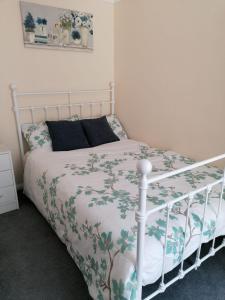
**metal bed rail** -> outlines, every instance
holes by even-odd
[[[82,120],[84,108],[89,108],[90,114],[87,116],[91,118],[94,117],[93,111],[94,107],[98,107],[100,112],[100,116],[104,115],[103,114],[103,107],[106,106],[110,109],[111,114],[114,115],[115,113],[115,86],[114,82],[110,82],[108,88],[99,89],[81,90],[54,91],[38,91],[34,92],[30,91],[26,92],[18,92],[17,89],[16,84],[11,84],[10,86],[13,103],[13,108],[15,116],[16,121],[17,133],[19,142],[20,150],[20,154],[22,162],[24,162],[25,149],[24,148],[22,130],[21,126],[23,124],[21,116],[21,112],[26,112],[30,113],[32,123],[35,123],[35,117],[37,112],[44,111],[44,120],[47,121],[49,111],[56,110],[58,120],[62,119],[61,118],[61,113],[63,109],[67,108],[69,111],[69,115],[72,116],[72,108],[75,107],[79,108],[79,112],[77,113]],[[66,103],[62,104],[41,105],[35,106],[20,106],[19,101],[20,98],[29,97],[33,97],[37,96],[41,97],[46,96],[65,96],[67,99]],[[93,95],[98,96],[99,100],[95,101],[76,102],[72,102],[72,96],[77,96],[80,95]],[[103,100],[99,99],[99,94],[104,95]],[[104,96],[108,94],[108,97]]]
[[[142,278],[144,263],[144,259],[145,236],[147,219],[153,214],[164,209],[166,210],[166,221],[165,236],[163,250],[163,259],[160,284],[157,290],[145,298],[145,300],[149,300],[162,293],[170,286],[177,281],[183,278],[187,274],[194,269],[196,269],[208,258],[215,255],[216,252],[225,247],[225,238],[220,246],[215,247],[216,236],[216,232],[218,225],[218,221],[221,211],[221,207],[225,185],[225,169],[222,178],[200,188],[185,194],[164,204],[158,206],[150,210],[146,210],[147,194],[150,184],[184,173],[220,160],[225,159],[225,154],[223,154],[204,161],[198,162],[189,166],[148,179],[152,169],[152,165],[150,161],[144,160],[139,161],[137,165],[137,169],[140,175],[139,190],[139,206],[135,216],[138,225],[137,242],[137,258],[136,262],[137,282],[137,299],[142,300]],[[187,204],[187,210],[185,218],[184,233],[184,240],[182,248],[182,256],[179,266],[180,266],[178,274],[171,280],[165,283],[165,269],[167,253],[166,252],[167,247],[171,210],[176,203],[183,201],[186,200]],[[186,247],[185,242],[187,237],[188,225],[190,214],[190,207],[196,194],[200,193],[205,192],[204,206],[202,218],[202,226],[200,231],[199,242],[195,262],[192,266],[184,270],[184,263],[186,259],[184,255]],[[218,208],[216,212],[215,229],[211,248],[207,255],[206,255],[201,258],[201,253],[203,241],[203,233],[207,207],[208,205],[209,195],[212,189],[217,185],[221,185]]]

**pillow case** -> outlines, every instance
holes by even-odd
[[[93,119],[88,119],[80,120],[88,140],[89,144],[93,147],[108,143],[119,141],[119,139],[115,133],[114,133],[107,120],[106,116],[104,116],[99,118]]]
[[[48,129],[48,128],[45,122],[39,122],[41,123],[27,124],[22,124],[21,128],[24,137],[29,146],[29,149],[32,151],[36,149],[41,148],[47,151],[52,151],[52,144]],[[79,119],[78,116],[79,115],[75,115],[70,118],[66,119],[68,121],[75,121]]]
[[[51,139],[49,134],[47,124],[46,126],[45,122],[40,122],[42,123],[34,124],[23,124],[22,127],[22,132],[25,139],[28,144],[30,150],[32,151],[36,149],[40,148],[44,149],[48,151],[51,151],[52,149]]]
[[[47,124],[52,143],[52,147],[53,151],[67,151],[81,149],[90,147],[88,141],[86,137],[80,121],[47,121],[46,124]]]
[[[126,133],[120,122],[116,116],[114,115],[109,115],[108,117],[107,115],[107,120],[114,133],[115,133],[120,140],[126,139],[128,138]]]

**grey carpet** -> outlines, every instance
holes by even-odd
[[[67,252],[65,247],[59,240],[49,226],[30,201],[20,194],[20,210],[0,215],[0,300],[90,300],[87,288],[80,272]],[[193,271],[182,280],[178,282],[171,287],[162,295],[155,298],[157,300],[191,300],[195,299],[202,300],[225,300],[225,248],[214,257],[205,262],[198,271]],[[149,288],[144,288],[144,295]]]

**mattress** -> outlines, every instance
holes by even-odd
[[[66,152],[48,152],[41,150],[36,150],[27,155],[24,176],[24,189],[26,194],[33,202],[52,227],[66,247],[68,251],[81,271],[89,289],[90,294],[93,299],[136,299],[136,274],[135,270],[136,254],[137,226],[135,219],[135,211],[138,205],[138,176],[136,172],[137,161],[141,159],[149,159],[153,165],[153,170],[150,176],[156,176],[192,164],[193,161],[174,152],[151,148],[142,143],[131,140],[125,140],[92,148]],[[199,246],[201,228],[203,228],[203,242],[207,242],[216,236],[225,234],[225,201],[222,199],[221,213],[218,219],[218,226],[215,233],[215,223],[221,187],[215,186],[210,194],[204,225],[203,217],[205,191],[196,195],[191,206],[186,239],[184,240],[185,217],[187,210],[187,201],[174,205],[170,215],[166,253],[165,271],[169,272],[180,263],[184,242],[186,247],[184,258],[190,256]],[[223,174],[221,170],[213,167],[201,167],[194,171],[185,173],[150,185],[147,198],[147,209],[151,209],[221,178]],[[159,279],[162,271],[163,259],[163,252],[166,228],[166,210],[161,210],[147,218],[144,257],[143,285],[151,284]]]

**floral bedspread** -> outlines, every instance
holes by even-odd
[[[193,161],[173,152],[150,148],[145,144],[130,140],[124,140],[94,148],[65,152],[47,152],[39,149],[30,153],[26,161],[24,179],[26,193],[32,200],[66,246],[70,254],[81,271],[88,286],[90,294],[94,299],[103,300],[136,300],[136,275],[135,270],[137,227],[134,214],[138,204],[138,177],[136,171],[137,161],[141,159],[149,159],[153,165],[152,177],[193,163]],[[174,205],[170,217],[166,255],[166,273],[178,265],[182,256],[183,246],[186,245],[185,256],[186,258],[198,248],[201,230],[203,227],[203,241],[207,242],[216,235],[225,235],[225,203],[223,199],[221,213],[219,219],[217,232],[215,232],[215,221],[218,208],[221,186],[216,186],[210,194],[205,221],[203,223],[203,213],[205,192],[196,195],[191,205],[187,236],[184,241],[185,218],[187,211],[187,201]],[[147,209],[150,209],[222,177],[222,171],[212,167],[203,167],[193,172],[189,172],[151,185],[147,196]],[[166,211],[162,210],[148,218],[146,229],[145,258],[143,277],[143,285],[153,283],[160,277],[162,269],[162,261],[166,227]]]

